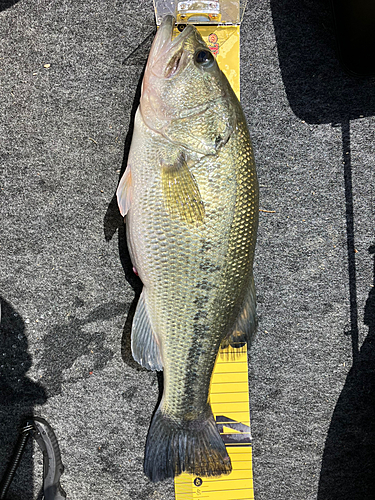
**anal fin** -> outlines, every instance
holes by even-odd
[[[163,365],[158,342],[152,329],[145,301],[144,288],[139,299],[133,320],[131,336],[131,345],[133,357],[140,365],[147,369],[159,371],[163,370]]]
[[[243,348],[247,342],[249,348],[254,337],[257,327],[256,304],[256,294],[254,278],[252,277],[239,315],[230,334],[224,339],[221,345],[222,349],[228,347],[229,345],[234,348]]]

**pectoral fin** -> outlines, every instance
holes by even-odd
[[[183,154],[181,154],[178,160],[172,165],[163,165],[161,173],[164,204],[167,210],[172,217],[180,219],[188,223],[202,223],[205,215],[204,207],[198,185],[193,175],[189,169]]]
[[[236,348],[242,348],[247,342],[248,348],[251,344],[251,342],[255,334],[257,326],[256,307],[256,294],[254,280],[252,276],[247,293],[244,299],[243,305],[232,331],[228,337],[223,340],[221,347],[224,348],[229,346]]]
[[[131,170],[130,165],[128,165],[121,179],[116,192],[117,196],[117,200],[120,212],[123,217],[127,214],[132,202],[132,181]]]

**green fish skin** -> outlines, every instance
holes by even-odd
[[[127,238],[132,261],[144,285],[137,307],[132,326],[132,350],[135,360],[148,369],[164,371],[164,390],[160,405],[153,418],[146,442],[144,470],[150,480],[157,481],[177,475],[184,471],[203,476],[227,475],[231,470],[231,462],[214,420],[209,400],[209,388],[216,357],[220,346],[249,344],[256,329],[256,299],[252,269],[258,222],[258,185],[251,143],[245,118],[238,100],[211,53],[194,26],[190,25],[172,41],[174,19],[168,15],[163,21],[153,42],[145,72],[140,103],[136,114],[134,130],[127,168],[118,186],[117,194],[120,211],[126,218]]]

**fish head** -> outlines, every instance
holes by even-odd
[[[233,102],[236,98],[225,76],[219,68],[214,56],[194,26],[189,24],[177,37],[173,38],[174,20],[173,16],[166,16],[161,24],[153,42],[145,71],[140,102],[140,111],[144,122],[150,129],[161,134],[174,143],[202,154],[215,154],[228,140],[235,126],[236,117]]]

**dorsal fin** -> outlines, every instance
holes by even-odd
[[[242,308],[231,333],[224,340],[221,345],[222,349],[229,346],[236,348],[241,348],[247,343],[249,348],[256,331],[257,326],[256,305],[256,293],[255,289],[254,278],[251,277],[250,285],[244,299]]]

